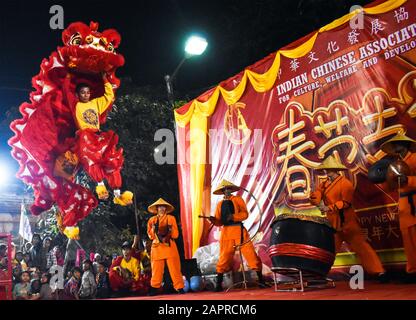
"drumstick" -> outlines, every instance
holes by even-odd
[[[214,218],[215,217],[207,216],[200,215],[197,217],[201,218],[210,219],[210,218]],[[211,221],[211,225],[209,229],[208,228],[208,233],[210,233],[210,232],[214,226],[214,224],[211,220],[210,223]]]
[[[398,171],[394,166],[390,166],[392,171],[397,175],[400,176],[401,175],[399,171],[398,173]]]

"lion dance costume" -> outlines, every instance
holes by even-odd
[[[20,166],[17,176],[27,184],[33,187],[35,200],[30,209],[33,214],[38,215],[56,204],[60,212],[60,220],[64,228],[74,226],[91,212],[97,205],[97,199],[91,191],[76,183],[74,177],[81,166],[94,181],[101,182],[104,177],[112,188],[117,189],[122,185],[120,171],[124,161],[122,148],[117,149],[118,136],[112,131],[104,132],[99,131],[99,125],[104,123],[113,103],[113,90],[119,87],[120,81],[115,75],[115,71],[124,64],[124,57],[115,51],[121,39],[117,31],[110,29],[98,33],[98,23],[91,22],[89,26],[80,22],[71,23],[63,32],[62,37],[64,45],[51,54],[49,58],[42,61],[39,74],[32,79],[32,84],[35,90],[30,95],[30,103],[24,102],[19,108],[23,118],[13,121],[10,127],[15,134],[9,141],[13,157],[18,161]],[[80,127],[78,104],[75,98],[76,86],[82,83],[87,84],[92,91],[91,101],[105,100],[104,105],[96,115],[84,113],[87,120],[96,124],[87,128]],[[126,192],[117,198],[131,204],[132,193]],[[103,83],[102,73],[107,74],[107,82]]]

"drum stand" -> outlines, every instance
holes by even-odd
[[[303,292],[307,289],[324,289],[335,288],[335,284],[333,280],[328,278],[321,278],[323,277],[300,269],[294,268],[284,268],[276,267],[272,268],[274,279],[275,288],[275,292],[290,291],[299,291]],[[295,279],[292,281],[277,281],[277,273]]]
[[[235,246],[235,247],[238,251],[239,252],[241,269],[242,271],[243,281],[237,282],[238,283],[234,283],[225,291],[227,292],[233,288],[238,286],[242,286],[243,289],[246,290],[248,289],[248,284],[251,284],[259,286],[257,287],[267,288],[268,286],[261,283],[257,281],[248,281],[246,277],[244,263],[240,245]]]

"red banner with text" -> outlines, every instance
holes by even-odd
[[[345,174],[355,186],[354,206],[364,233],[372,246],[379,252],[398,251],[402,246],[397,214],[397,194],[382,190],[367,179],[368,167],[386,155],[380,149],[381,144],[401,130],[416,140],[416,22],[416,1],[403,1],[384,13],[382,7],[357,14],[341,23],[336,21],[326,29],[310,35],[271,55],[249,68],[258,78],[245,71],[222,83],[215,105],[209,106],[206,127],[206,142],[204,146],[203,182],[197,187],[197,172],[192,179],[192,170],[197,171],[202,167],[193,167],[192,162],[196,148],[192,149],[190,138],[194,119],[177,129],[182,223],[187,255],[191,256],[196,247],[219,241],[219,230],[215,227],[211,229],[206,221],[200,222],[199,229],[195,229],[195,215],[212,213],[221,197],[212,195],[212,191],[224,178],[250,191],[240,191],[251,213],[245,224],[251,235],[258,231],[254,242],[264,263],[270,267],[270,260],[266,253],[269,243],[272,223],[276,215],[289,212],[314,214],[316,210],[308,201],[310,193],[323,177],[317,175],[314,169],[329,155],[334,153],[348,169]],[[240,90],[242,81],[248,81],[238,101],[230,104],[230,92]],[[197,99],[201,105],[207,106],[217,91],[213,89]],[[276,79],[268,90],[262,90],[257,82],[273,75]],[[193,107],[189,103],[176,112],[184,116]],[[195,201],[201,201],[201,212],[195,212]],[[195,232],[199,232],[199,243],[195,243]],[[384,262],[398,261],[385,257]],[[350,252],[346,244],[342,250]]]

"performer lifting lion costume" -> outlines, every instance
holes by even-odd
[[[98,185],[96,189],[99,199],[107,199],[108,192],[103,182],[104,178],[114,190],[114,202],[121,205],[129,205],[132,201],[132,193],[127,191],[120,195],[119,189],[122,184],[120,172],[124,161],[122,148],[117,149],[118,137],[113,131],[101,132],[99,127],[105,122],[107,113],[111,110],[114,98],[114,90],[119,87],[120,82],[114,72],[125,63],[123,56],[115,52],[121,39],[117,31],[110,29],[98,33],[98,23],[91,22],[89,26],[80,22],[71,23],[63,32],[62,37],[64,45],[51,54],[49,58],[42,61],[40,73],[32,79],[32,84],[35,89],[30,95],[30,103],[24,102],[19,108],[23,118],[13,121],[10,126],[15,134],[9,141],[13,157],[19,162],[20,168],[16,176],[34,188],[35,200],[30,212],[37,215],[57,204],[62,220],[62,227],[73,226],[89,214],[97,205],[97,200],[91,191],[76,183],[74,177],[81,166]]]

